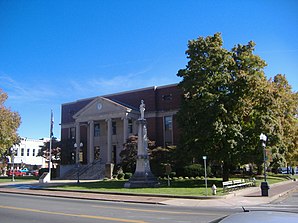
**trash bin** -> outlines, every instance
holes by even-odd
[[[261,185],[261,192],[262,196],[268,196],[268,191],[270,187],[269,186],[267,182],[262,182]]]

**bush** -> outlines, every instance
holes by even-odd
[[[188,177],[192,177],[203,176],[205,175],[205,171],[203,166],[200,164],[193,164],[191,165],[185,166],[183,169],[183,176]],[[206,172],[207,170],[207,175],[210,176],[211,176],[211,169],[208,165]]]
[[[124,179],[130,179],[132,177],[132,173],[128,172],[124,174]]]
[[[117,178],[122,180],[123,178],[124,180],[124,173],[123,172],[121,173],[122,172],[118,173]]]
[[[191,164],[193,165],[185,166],[183,169],[183,175],[189,177],[193,177],[200,176],[204,175],[204,170],[200,164]]]

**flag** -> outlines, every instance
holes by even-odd
[[[54,121],[53,112],[51,109],[51,115],[50,128],[50,138],[54,137],[53,136],[53,129]]]

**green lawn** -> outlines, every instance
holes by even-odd
[[[185,180],[172,180],[169,188],[166,180],[160,180],[160,187],[156,188],[124,188],[125,180],[121,180],[117,181],[116,180],[106,181],[82,182],[79,184],[74,184],[74,183],[62,186],[54,187],[56,188],[68,190],[84,190],[100,192],[112,192],[144,194],[163,194],[170,195],[205,196],[206,194],[205,182],[204,179],[187,179],[189,180],[183,179]],[[222,178],[208,178],[208,185],[207,187],[208,195],[212,194],[211,187],[214,183],[217,187],[217,195],[223,195],[222,184]],[[287,175],[269,175],[267,178],[269,185],[280,182],[286,180]],[[27,177],[16,177],[15,180],[17,182],[23,182],[35,180],[38,182],[38,180],[34,177],[25,176]],[[11,182],[11,177],[0,177],[0,183]],[[263,180],[263,176],[256,177],[256,185],[258,188]],[[229,180],[237,179],[241,179],[241,177],[234,177]]]
[[[171,181],[171,185],[167,187],[167,181],[164,180],[160,181],[160,187],[156,188],[124,188],[124,183],[127,182],[123,180],[115,181],[116,180],[108,181],[100,181],[84,183],[67,185],[56,187],[60,189],[71,190],[84,190],[102,192],[116,192],[125,193],[148,194],[161,194],[174,195],[201,196],[205,196],[206,194],[205,182],[204,179],[196,180],[192,180],[175,180]],[[222,178],[209,178],[208,181],[207,192],[208,190],[208,196],[212,194],[211,187],[214,183],[217,187],[217,195],[223,195],[222,184]],[[269,185],[275,183],[280,182],[286,180],[286,177],[272,176],[268,176],[268,181]],[[256,185],[259,186],[263,179],[263,178],[256,179]],[[236,179],[240,179],[238,178],[231,178],[231,180]]]
[[[35,177],[31,176],[24,176],[22,177],[15,177],[15,182],[31,181],[34,180],[38,181],[39,180]],[[12,181],[12,177],[0,177],[0,183],[10,182]]]

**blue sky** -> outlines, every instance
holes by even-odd
[[[23,119],[18,133],[23,137],[36,138],[49,137],[50,110],[53,109],[55,118],[54,135],[60,138],[60,112],[61,104],[85,98],[151,86],[176,83],[181,80],[176,76],[178,70],[184,68],[187,63],[185,52],[188,40],[221,32],[225,48],[230,49],[238,43],[245,44],[251,40],[257,44],[255,53],[267,62],[266,75],[269,79],[278,73],[285,74],[294,91],[298,91],[298,0],[231,1],[169,0],[133,0],[129,1],[115,0],[71,0],[67,1],[59,0],[46,1],[36,0],[0,0],[0,86],[9,96],[6,105],[14,111],[18,111]]]

